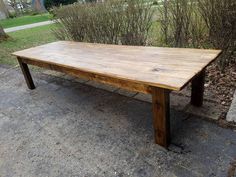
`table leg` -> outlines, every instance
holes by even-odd
[[[152,94],[153,114],[153,122],[154,130],[155,142],[161,146],[167,148],[170,142],[170,124],[169,113],[170,109],[169,100],[169,90],[164,89],[160,88],[152,88]]]
[[[33,89],[35,89],[35,86],[32,78],[27,64],[22,62],[23,61],[19,58],[17,58],[18,60],[18,62],[22,71],[23,74],[28,87],[28,88],[32,90]]]
[[[204,69],[203,71],[201,71],[198,75],[193,78],[192,83],[191,100],[191,104],[198,107],[202,106],[203,103],[204,89],[205,72],[205,71]]]

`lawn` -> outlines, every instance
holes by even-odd
[[[50,14],[46,13],[45,14],[30,16],[25,16],[14,18],[2,20],[0,20],[0,25],[4,26],[2,27],[4,28],[8,28],[18,26],[30,24],[40,22],[46,21],[50,20],[52,16]]]
[[[10,34],[11,39],[0,43],[0,64],[16,65],[17,64],[16,59],[15,57],[11,55],[12,52],[36,46],[55,41],[57,40],[53,34],[52,31],[52,27],[53,29],[54,25],[45,25],[47,26],[43,26],[25,30],[18,31],[16,32],[8,33],[9,36]]]
[[[47,43],[56,41],[57,40],[53,34],[52,29],[52,28],[56,26],[52,24],[53,25],[48,25],[19,31],[8,33],[9,36],[10,34],[11,39],[0,43],[0,64],[15,65],[17,64],[16,59],[15,57],[10,54],[13,53],[13,52],[24,49]],[[156,38],[158,38],[158,30],[157,30],[160,24],[158,22],[154,22],[152,28],[149,38],[149,42],[153,45],[157,45]]]

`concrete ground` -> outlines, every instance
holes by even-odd
[[[231,105],[227,114],[227,118],[226,116],[227,121],[236,123],[236,89],[234,95]]]
[[[212,123],[182,111],[171,109],[172,142],[168,151],[153,143],[152,114],[151,104],[114,93],[99,89],[73,81],[51,76],[37,72],[32,73],[37,88],[32,91],[28,90],[18,67],[10,70],[0,67],[0,177],[48,177],[81,177],[105,176],[112,177],[160,177],[223,177],[228,175],[235,177],[236,145],[236,132],[229,129],[224,129]]]

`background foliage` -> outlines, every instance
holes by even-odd
[[[65,5],[72,4],[78,1],[76,0],[45,0],[45,7],[48,11],[49,10],[55,6],[56,7],[60,6],[61,5]]]
[[[222,49],[223,53],[220,57],[218,61],[220,66],[222,70],[231,63],[236,62],[236,58],[235,54],[236,48],[236,0],[173,0],[169,1],[165,0],[163,4],[159,6],[160,18],[161,27],[159,32],[161,33],[160,38],[161,39],[160,44],[162,45],[174,47],[184,47],[205,48],[209,48]]]
[[[146,4],[141,0],[131,0],[127,2],[123,0],[116,0],[112,1],[107,1],[104,3],[95,3],[79,4],[79,3],[58,8],[54,8],[55,18],[58,27],[55,31],[56,36],[60,39],[69,39],[77,41],[97,42],[98,43],[137,45],[145,45],[147,41],[147,37],[152,23],[152,16],[153,12],[150,5]]]

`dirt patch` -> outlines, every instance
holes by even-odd
[[[234,161],[230,163],[230,166],[228,172],[228,176],[226,177],[235,177],[236,175],[236,158]]]
[[[9,39],[9,36],[7,35],[1,36],[0,34],[0,42],[1,42],[5,41]]]

